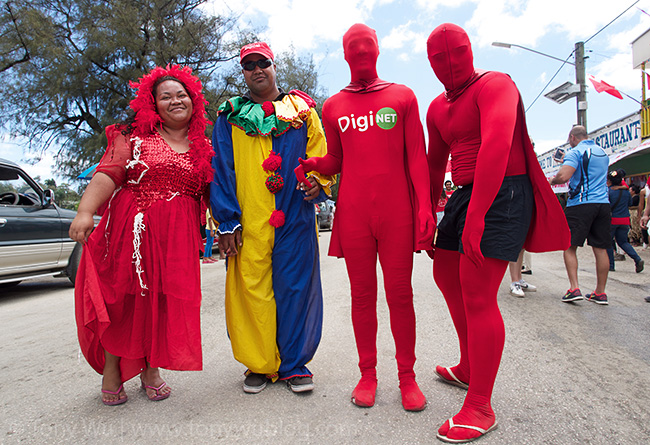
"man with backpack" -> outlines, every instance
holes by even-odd
[[[610,221],[611,215],[606,181],[609,162],[609,158],[602,148],[589,139],[585,127],[576,125],[570,131],[568,141],[572,149],[568,151],[558,172],[550,181],[550,185],[569,183],[568,199],[565,214],[571,233],[571,246],[564,253],[564,261],[571,287],[562,298],[562,302],[572,302],[584,299],[606,306],[608,301],[605,289],[609,268],[607,248],[611,246]],[[578,280],[578,270],[577,247],[583,247],[585,239],[592,248],[596,261],[597,284],[594,292],[583,296],[580,290]]]

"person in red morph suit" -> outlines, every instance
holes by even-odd
[[[403,408],[412,412],[426,408],[426,400],[416,383],[414,369],[416,332],[411,281],[414,250],[431,249],[435,224],[433,218],[423,132],[415,96],[408,87],[380,80],[375,69],[379,51],[376,32],[364,24],[354,24],[343,37],[344,56],[350,67],[352,82],[340,92],[328,99],[323,106],[323,121],[328,143],[328,154],[321,158],[311,158],[302,162],[307,171],[317,171],[331,175],[342,172],[329,256],[345,257],[351,285],[352,319],[359,357],[361,379],[352,394],[352,402],[361,407],[374,406],[377,383],[376,369],[377,291],[376,261],[378,256],[382,268],[392,331],[396,346],[396,356]]]
[[[569,245],[569,231],[561,209],[539,166],[527,132],[521,99],[515,84],[506,74],[474,70],[470,40],[463,29],[454,24],[443,24],[434,29],[427,41],[428,58],[435,74],[445,87],[445,92],[432,101],[427,114],[429,138],[428,156],[433,196],[438,196],[443,181],[447,159],[452,154],[452,179],[459,187],[450,198],[445,208],[445,215],[438,227],[433,270],[434,278],[445,298],[459,338],[461,356],[459,365],[450,368],[436,367],[436,372],[444,382],[469,389],[462,409],[438,429],[438,439],[449,442],[466,442],[479,437],[498,426],[491,405],[491,396],[501,357],[505,336],[503,321],[497,303],[497,293],[509,261],[515,261],[522,247],[534,252],[566,249]]]

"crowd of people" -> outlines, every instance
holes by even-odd
[[[157,67],[130,85],[136,90],[129,119],[106,128],[108,147],[84,195],[69,235],[84,246],[75,292],[77,329],[82,352],[91,366],[102,376],[101,401],[108,406],[127,402],[124,382],[138,375],[150,401],[165,400],[172,393],[158,369],[202,370],[200,315],[201,296],[199,251],[204,251],[203,263],[211,263],[213,239],[227,262],[225,301],[227,332],[234,358],[245,367],[242,389],[257,395],[271,382],[284,381],[295,394],[314,390],[313,372],[307,368],[322,338],[323,302],[314,204],[327,200],[338,173],[340,185],[329,255],[345,259],[350,285],[352,325],[357,348],[360,379],[351,392],[351,403],[363,408],[373,407],[377,388],[377,259],[383,272],[403,408],[408,411],[425,410],[428,401],[416,383],[416,323],[411,282],[414,251],[426,251],[433,260],[432,276],[445,299],[456,331],[460,353],[459,363],[434,369],[441,381],[467,390],[463,406],[437,429],[439,440],[456,443],[477,439],[498,426],[490,400],[505,341],[505,330],[496,295],[509,266],[512,294],[520,297],[536,288],[522,279],[524,252],[563,251],[571,286],[562,301],[583,299],[577,280],[576,248],[587,240],[597,258],[598,286],[584,298],[606,305],[605,283],[608,270],[613,270],[612,238],[635,260],[638,273],[644,264],[628,243],[630,193],[621,184],[622,172],[607,173],[606,155],[576,126],[568,137],[572,147],[552,184],[569,181],[571,190],[566,217],[540,167],[527,131],[523,103],[514,82],[504,73],[474,69],[471,43],[464,29],[448,22],[434,29],[427,41],[427,54],[433,71],[446,89],[429,106],[426,119],[429,142],[427,151],[416,98],[409,88],[377,77],[378,39],[374,29],[356,23],[343,36],[344,55],[350,69],[350,83],[323,104],[322,123],[313,100],[301,90],[284,91],[277,85],[274,53],[264,41],[241,47],[240,62],[248,93],[221,103],[210,142],[205,136],[207,123],[201,83],[188,67]],[[107,208],[98,227],[93,231],[93,215],[102,204]],[[381,210],[386,198],[393,204],[389,215]],[[450,156],[452,180],[444,181]],[[650,214],[647,206],[641,224],[646,227]],[[204,246],[198,229],[201,225],[208,241]],[[605,178],[612,184],[608,195]]]

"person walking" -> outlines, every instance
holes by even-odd
[[[629,207],[632,206],[632,198],[628,188],[622,182],[625,176],[625,171],[621,169],[608,172],[607,179],[607,185],[609,188],[609,199],[611,211],[611,237],[625,253],[633,259],[635,263],[635,272],[638,273],[642,272],[644,268],[644,262],[640,257],[632,245],[628,242],[628,234],[630,230],[630,216]],[[609,271],[615,271],[614,251],[611,245],[607,250],[609,261]]]
[[[607,250],[612,244],[610,229],[611,214],[606,179],[609,162],[608,156],[594,141],[589,139],[585,127],[577,125],[570,130],[568,141],[572,148],[565,154],[562,164],[557,174],[549,180],[551,185],[569,183],[568,197],[565,214],[571,233],[571,245],[564,253],[564,260],[570,287],[562,298],[563,302],[569,303],[585,299],[603,305],[608,305],[608,298],[605,291],[609,267]],[[583,296],[579,286],[577,248],[584,245],[585,239],[592,248],[595,257],[597,282],[594,291]]]

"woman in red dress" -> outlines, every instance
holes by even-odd
[[[131,85],[138,92],[129,105],[136,114],[125,122],[107,127],[108,148],[82,198],[77,215],[70,228],[70,237],[84,245],[75,291],[76,318],[81,349],[90,365],[103,376],[102,400],[105,405],[117,405],[127,401],[123,383],[139,374],[149,400],[162,400],[170,395],[171,389],[160,377],[158,367],[175,370],[202,370],[200,326],[200,265],[197,253],[201,247],[201,239],[197,230],[200,220],[200,201],[207,198],[208,184],[212,177],[210,163],[213,149],[204,134],[207,123],[201,83],[187,67],[172,66],[165,69],[158,67]],[[93,232],[93,214],[106,201],[107,208],[98,227]]]

